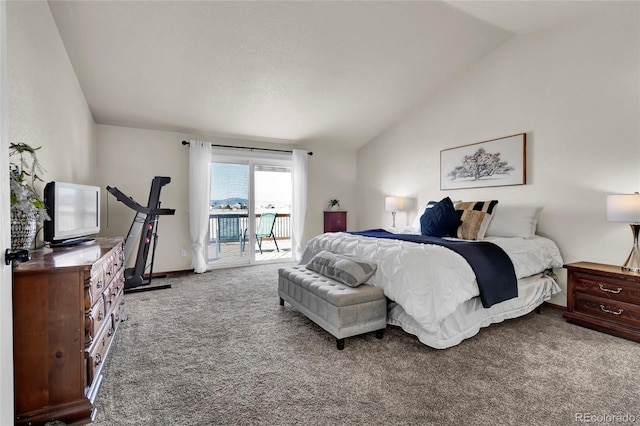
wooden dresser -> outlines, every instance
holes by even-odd
[[[124,295],[124,268],[123,239],[97,239],[94,243],[55,249],[44,248],[31,252],[32,260],[15,266],[13,273],[15,424],[42,424],[58,419],[68,424],[87,423],[95,418],[95,401],[102,379],[102,369],[119,323],[126,318]]]
[[[347,211],[324,211],[324,232],[345,232],[347,225]]]
[[[640,274],[622,270],[620,266],[616,266],[585,262],[579,262],[565,265],[568,272],[568,289],[567,310],[563,316],[570,322],[636,341],[640,341]]]

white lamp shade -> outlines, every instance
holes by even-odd
[[[632,223],[640,223],[640,194],[636,192],[635,194],[611,195],[607,196],[607,220],[610,221]]]
[[[402,197],[385,197],[385,211],[403,211],[404,209],[404,198]]]

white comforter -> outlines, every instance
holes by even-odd
[[[366,282],[383,289],[386,296],[402,306],[405,312],[426,330],[436,331],[438,322],[454,312],[458,306],[480,294],[473,270],[462,256],[444,247],[389,239],[380,239],[353,235],[346,233],[326,233],[313,238],[307,244],[300,263],[306,263],[318,252],[326,250],[336,253],[354,255],[374,262],[378,265],[376,273]],[[538,273],[550,268],[561,268],[563,263],[558,248],[554,242],[544,237],[536,236],[531,239],[490,237],[485,240],[499,245],[508,255],[512,261],[518,279]]]

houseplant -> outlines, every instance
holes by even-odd
[[[339,200],[337,199],[332,199],[330,200],[329,201],[329,207],[331,211],[335,211],[336,210],[340,207]]]
[[[44,182],[41,176],[44,171],[37,158],[36,152],[40,147],[34,148],[27,144],[21,143],[16,144],[11,143],[9,149],[10,196],[11,224],[11,250],[30,249],[34,242],[39,226],[45,220],[49,220],[45,205],[35,186],[37,181]]]

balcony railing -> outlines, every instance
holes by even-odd
[[[277,213],[275,223],[273,228],[273,232],[277,240],[291,239],[290,213]],[[223,213],[209,214],[208,241],[210,245],[217,243],[216,242],[218,230],[217,227],[217,220],[218,216],[232,215],[232,213],[227,214]],[[249,218],[247,213],[241,213],[239,216],[239,228],[240,232],[248,232],[249,226]],[[261,214],[256,212],[255,219],[255,229],[258,229]]]

